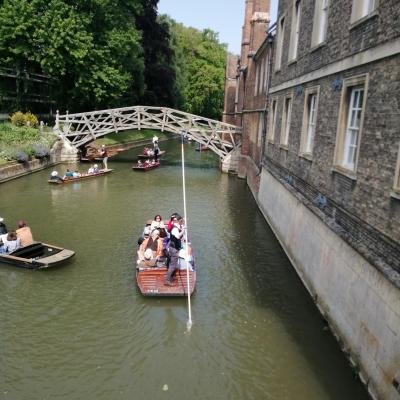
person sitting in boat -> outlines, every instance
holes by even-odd
[[[153,157],[154,155],[154,153],[152,149],[149,149],[148,151],[148,155],[149,157]]]
[[[51,175],[50,180],[59,181],[63,181],[63,178],[59,176],[57,171],[52,171]]]
[[[157,265],[157,258],[155,258],[151,249],[147,249],[144,253],[144,259],[142,260],[138,260],[137,264],[137,268],[141,268],[156,267]]]
[[[89,168],[87,173],[89,174],[93,174],[94,172],[94,167],[93,166],[89,166],[91,167]]]
[[[170,239],[168,247],[168,252],[169,260],[168,269],[165,282],[165,286],[173,286],[172,280],[175,273],[179,268],[179,252],[183,246],[182,245],[182,241],[184,233],[183,224],[183,218],[179,215],[173,216],[173,225],[170,234]]]
[[[154,218],[154,219],[151,224],[151,231],[153,231],[155,229],[160,230],[158,231],[165,230],[165,226],[163,221],[161,215],[157,214]],[[160,233],[161,235],[161,232]]]
[[[3,253],[10,253],[17,249],[21,246],[20,243],[20,238],[19,240],[15,231],[11,231],[7,234],[6,238],[2,237],[3,245],[1,248],[0,246],[0,252]]]
[[[21,220],[17,222],[17,224],[16,235],[20,241],[20,245],[22,246],[26,246],[34,242],[31,230],[27,225],[27,221]]]
[[[146,145],[143,150],[143,155],[147,156],[148,154],[149,149]]]
[[[146,165],[144,166],[150,166],[151,164],[150,160],[146,159],[148,160],[145,160],[144,164]]]
[[[8,231],[6,225],[4,223],[4,218],[0,217],[0,235],[2,235],[8,233]]]
[[[97,164],[96,163],[93,167],[93,172],[94,174],[98,174],[100,172],[99,168]]]
[[[73,176],[74,178],[81,177],[82,174],[78,171],[77,170],[73,172]]]
[[[151,165],[155,165],[156,163],[154,159],[151,161]]]
[[[137,166],[139,167],[143,167],[143,164],[141,160],[138,160]]]
[[[73,172],[68,169],[67,169],[65,174],[63,178],[64,180],[69,178],[73,177]]]
[[[160,237],[160,232],[156,229],[154,229],[149,237],[144,239],[144,240],[140,246],[137,253],[138,257],[138,262],[145,260],[145,254],[146,250],[150,249],[153,253],[151,258],[161,259],[164,255],[164,248],[162,239]]]

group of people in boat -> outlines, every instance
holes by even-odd
[[[176,271],[180,269],[181,259],[185,259],[186,263],[191,261],[191,252],[189,247],[184,238],[186,228],[182,217],[177,213],[173,213],[167,223],[163,222],[161,215],[157,214],[152,222],[150,219],[146,224],[143,233],[138,242],[139,246],[137,253],[137,259],[138,269],[142,268],[162,266],[167,266],[167,272],[165,281],[165,285],[172,286],[173,277]]]
[[[63,181],[72,178],[77,178],[82,176],[82,174],[78,170],[72,171],[68,168],[65,173],[62,177],[59,175],[57,171],[52,171],[50,178],[50,180],[61,181]],[[91,165],[87,172],[87,174],[99,174],[100,170],[97,164],[93,164],[95,165]]]
[[[146,160],[142,162],[141,160],[138,160],[137,166],[140,167],[153,166],[157,164],[157,161],[153,158],[152,160],[146,159]]]
[[[31,230],[27,224],[27,222],[23,220],[19,220],[16,225],[16,230],[8,230],[4,222],[4,218],[0,217],[0,254],[8,254],[20,248],[28,245],[34,242]]]

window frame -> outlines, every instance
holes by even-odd
[[[255,66],[256,75],[255,77],[254,92],[254,96],[257,96],[258,94],[258,84],[260,73],[259,63],[260,62],[256,61]]]
[[[260,112],[259,114],[258,123],[257,140],[256,144],[259,148],[262,142],[263,129],[265,122],[265,117],[264,112]]]
[[[299,39],[300,35],[301,11],[301,0],[293,0],[292,11],[292,19],[290,39],[288,57],[288,63],[292,63],[297,60],[298,52]]]
[[[353,0],[352,2],[351,21],[350,19],[351,24],[356,24],[360,21],[363,21],[374,15],[375,15],[377,9],[379,5],[379,0]],[[370,5],[368,10],[364,11],[364,8],[368,2],[369,6]]]
[[[273,143],[275,138],[276,128],[277,117],[278,103],[278,97],[272,97],[270,101],[269,116],[268,121],[268,125],[267,140],[269,143]]]
[[[369,74],[360,75],[345,79],[343,82],[338,118],[336,138],[334,162],[334,170],[343,174],[353,179],[356,179],[360,148],[363,131],[367,100],[368,96]],[[358,87],[362,87],[363,91],[363,98],[361,110],[360,121],[357,136],[357,142],[354,159],[354,167],[350,169],[344,160],[346,152],[345,146],[348,141],[348,128],[350,117],[349,113],[351,106],[350,102],[352,98],[352,90]]]
[[[278,23],[278,33],[276,49],[275,54],[275,59],[274,72],[277,72],[281,70],[282,63],[284,35],[285,35],[285,19],[286,15],[284,14],[279,18]]]
[[[282,119],[280,137],[280,147],[287,150],[289,146],[290,128],[292,120],[293,100],[294,96],[293,93],[285,95],[283,103]],[[290,103],[290,108],[285,106]]]
[[[315,86],[307,88],[305,92],[304,105],[303,115],[302,128],[300,143],[299,155],[312,161],[315,140],[318,117],[319,102],[320,86],[319,86]],[[309,99],[311,96],[315,96],[314,121],[314,127],[312,135],[312,140],[309,140],[309,136],[310,120],[311,116],[310,112]],[[311,147],[312,148],[308,149],[308,143],[311,142]]]
[[[316,0],[315,3],[313,23],[313,27],[311,41],[311,47],[312,49],[320,46],[326,42],[327,30],[328,32],[329,16],[330,0]],[[322,23],[324,20],[324,26],[321,30]],[[325,8],[324,9],[323,4],[326,4]]]
[[[394,181],[393,188],[392,196],[400,199],[400,144],[399,142],[399,147],[397,161],[396,166],[395,177]]]

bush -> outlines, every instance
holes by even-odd
[[[25,121],[25,125],[33,128],[37,128],[39,126],[39,122],[37,117],[33,114],[29,112],[27,112],[24,116]]]
[[[16,152],[15,157],[18,162],[27,162],[29,158],[28,154],[21,150],[20,150]]]
[[[39,143],[41,144],[36,144],[32,145],[32,147],[33,153],[36,158],[43,158],[49,156],[50,152],[50,148],[47,145],[43,144]]]
[[[10,119],[12,124],[19,127],[25,126],[25,118],[23,113],[19,111],[13,114]]]

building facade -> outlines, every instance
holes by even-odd
[[[383,399],[400,399],[400,23],[400,2],[396,0],[280,0],[275,34],[265,35],[258,48],[242,47],[236,99],[237,124],[243,126],[243,144],[238,176],[246,178],[262,212],[277,236],[296,270],[357,369],[373,397]],[[268,67],[262,69],[263,59],[267,60]]]

